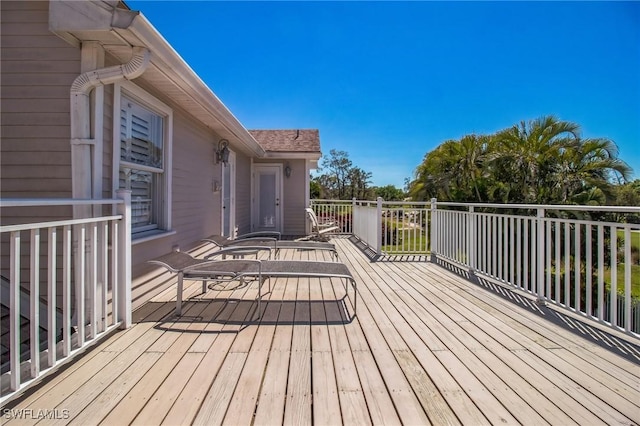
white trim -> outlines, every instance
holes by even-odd
[[[173,134],[173,111],[170,107],[130,81],[114,82],[112,153],[112,195],[118,190],[118,180],[120,165],[120,108],[123,92],[134,101],[151,110],[164,118],[163,134],[164,142],[163,150],[164,156],[163,162],[164,178],[164,194],[162,206],[164,219],[163,223],[158,225],[167,232],[172,229],[172,172],[173,166],[172,162]],[[140,239],[146,240],[145,236]]]
[[[171,230],[167,231],[159,231],[151,232],[148,234],[144,235],[132,240],[132,245],[136,245],[147,242],[174,235],[177,233],[175,230]]]
[[[298,159],[319,160],[321,156],[321,152],[267,152],[264,158],[273,159],[287,159],[291,160],[294,159]]]
[[[221,162],[220,164],[222,168],[221,173],[221,182],[222,182],[220,194],[220,234],[223,235],[225,234],[224,219],[225,214],[223,209],[224,205],[225,191],[226,184],[224,167],[231,167],[230,168],[230,181],[229,190],[230,194],[229,217],[229,231],[230,235],[225,235],[232,238],[236,237],[236,173],[237,169],[236,158],[236,153],[230,149],[229,161],[227,166],[223,166]]]

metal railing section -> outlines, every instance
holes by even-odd
[[[354,233],[353,228],[353,202],[348,200],[312,200],[311,205],[320,223],[333,222],[340,228],[332,234],[344,234],[348,235]]]
[[[8,265],[2,276],[8,275],[8,294],[3,294],[3,304],[9,308],[8,352],[3,353],[0,404],[4,403],[96,342],[115,327],[128,327],[131,323],[131,240],[130,231],[131,207],[129,191],[118,191],[118,199],[111,200],[21,199],[0,199],[2,209],[21,207],[71,206],[86,211],[101,205],[111,205],[114,214],[57,221],[0,226],[1,241],[9,247],[3,266]],[[28,322],[28,332],[23,326]]]
[[[438,257],[465,266],[474,274],[488,277],[533,295],[541,302],[547,302],[636,336],[640,335],[640,300],[632,295],[632,287],[640,285],[639,261],[640,224],[626,223],[621,218],[628,213],[638,216],[640,207],[500,204],[476,204],[439,202],[435,199],[424,203],[378,201],[352,201],[352,232],[380,256],[431,254],[432,258]],[[333,202],[314,199],[314,206],[330,213]],[[605,217],[612,213],[619,217],[614,220]]]

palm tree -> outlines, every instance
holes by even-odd
[[[595,189],[606,197],[606,202],[612,202],[616,199],[611,182],[614,179],[627,181],[631,174],[631,168],[624,162],[617,158],[618,152],[617,146],[609,139],[578,139],[576,143],[563,152],[560,158],[558,178],[560,192],[557,197],[561,203],[572,202],[580,202],[584,197]]]
[[[574,144],[579,135],[579,128],[577,124],[558,120],[553,116],[544,116],[537,119],[519,123],[508,129],[498,133],[495,138],[497,145],[494,158],[501,160],[496,164],[502,167],[508,167],[504,176],[510,176],[511,187],[509,192],[515,194],[521,194],[520,202],[535,203],[549,202],[550,194],[547,186],[554,184],[553,180],[554,168],[562,151]]]

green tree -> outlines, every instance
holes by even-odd
[[[386,201],[402,201],[405,197],[405,192],[401,189],[398,188],[393,185],[388,185],[380,187],[374,187],[373,190],[375,198],[380,197]]]
[[[447,140],[426,155],[424,161],[416,168],[415,179],[408,185],[410,195],[416,200],[427,200],[433,197],[448,201],[471,202],[537,203],[542,204],[568,203],[591,204],[611,204],[615,198],[614,184],[626,181],[632,172],[629,166],[618,158],[617,147],[613,141],[606,139],[581,139],[579,125],[559,120],[552,116],[544,116],[534,120],[525,121],[492,135],[468,135],[458,140]]]
[[[353,198],[366,199],[370,198],[372,193],[370,188],[371,174],[358,167],[353,165],[352,161],[348,158],[348,152],[331,149],[328,157],[323,157],[319,171],[323,173],[312,179],[313,185],[320,189],[316,192],[320,194],[322,198],[331,199],[339,199],[343,200]]]

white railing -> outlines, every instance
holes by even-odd
[[[376,203],[365,201],[354,201],[353,214],[353,233],[359,237],[364,242],[371,247],[377,252],[381,244],[381,234],[378,226],[378,222],[377,218],[381,215]]]
[[[539,301],[553,304],[627,332],[640,335],[640,302],[632,298],[632,286],[640,286],[640,271],[637,258],[632,257],[632,235],[640,235],[640,225],[592,219],[591,216],[602,216],[607,213],[640,213],[639,207],[610,207],[539,205],[501,205],[446,203],[438,202],[433,219],[436,228],[432,251],[433,255],[464,265],[477,275],[487,276],[534,295]]]
[[[34,223],[24,223],[0,226],[0,234],[3,244],[9,250],[3,250],[2,267],[3,282],[2,303],[9,308],[8,336],[3,336],[3,343],[8,342],[8,352],[3,354],[0,405],[15,397],[22,391],[96,342],[108,332],[117,327],[128,327],[131,323],[131,243],[130,228],[131,214],[130,191],[120,191],[116,200],[2,199],[0,203],[5,219],[12,208],[29,208],[32,212],[40,208],[72,207],[76,212],[84,210],[83,218]],[[111,205],[114,214],[97,217],[87,217],[92,208],[98,210],[105,205]],[[28,331],[21,327],[28,322]]]
[[[350,234],[354,233],[353,228],[352,211],[353,213],[353,202],[348,200],[347,201],[339,200],[312,200],[311,207],[313,208],[320,223],[331,222],[336,223],[339,229],[332,233],[337,234]]]
[[[640,245],[640,225],[602,218],[608,214],[640,214],[640,207],[610,207],[550,205],[524,205],[452,203],[432,201],[423,203],[378,201],[353,201],[353,234],[363,241],[380,257],[400,255],[425,255],[430,253],[433,260],[440,258],[466,267],[475,275],[493,279],[531,294],[540,301],[553,304],[636,336],[640,335],[640,300],[632,292],[633,287],[640,287],[639,252],[631,247]],[[332,205],[324,200],[314,200],[314,206],[327,206]]]

